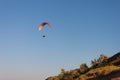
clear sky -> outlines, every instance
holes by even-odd
[[[120,0],[0,0],[0,80],[43,80],[49,76],[56,75],[60,72],[61,68],[68,70],[78,68],[81,63],[87,63],[89,66],[91,60],[98,57],[102,53],[108,56],[111,56],[120,51]],[[40,23],[46,21],[52,23],[52,27],[50,28],[46,26],[40,31],[37,30]],[[44,33],[46,36],[44,39],[42,36]]]

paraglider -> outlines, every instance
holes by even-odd
[[[41,31],[45,25],[48,25],[46,26],[51,27],[51,24],[47,22],[43,22],[39,25],[38,30],[39,31]],[[42,37],[46,37],[44,34]]]
[[[44,37],[45,37],[45,35],[41,36]]]

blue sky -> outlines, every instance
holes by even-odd
[[[49,76],[53,75],[57,75],[60,71],[61,67],[67,70],[78,68],[81,63],[86,63],[90,66],[90,61],[95,58],[98,58],[101,53],[106,55],[111,56],[120,51],[120,36],[119,38],[120,30],[120,1],[118,0],[58,0],[4,0],[0,0],[0,65],[1,63],[0,70],[0,80],[43,80]],[[46,26],[41,32],[37,30],[40,23],[45,21],[49,21],[53,26],[50,28]],[[47,36],[44,38],[41,36],[45,34]]]

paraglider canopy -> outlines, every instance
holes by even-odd
[[[51,24],[47,22],[43,22],[39,25],[38,30],[39,31],[41,31],[46,24],[49,28],[51,25]],[[46,37],[44,34],[42,37]]]
[[[40,24],[38,28],[39,31],[43,29],[42,28],[46,25],[48,25],[50,28],[51,24],[47,22],[44,22]]]

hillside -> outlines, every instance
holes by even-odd
[[[76,69],[68,71],[66,71],[63,69],[61,69],[61,73],[56,76],[51,76],[46,79],[47,80],[120,80],[120,56],[120,52],[119,52],[114,55],[110,57],[108,57],[102,54],[100,56],[98,59],[91,60],[91,66],[89,67],[84,63],[80,65],[80,67]],[[118,77],[119,79],[117,79]]]

